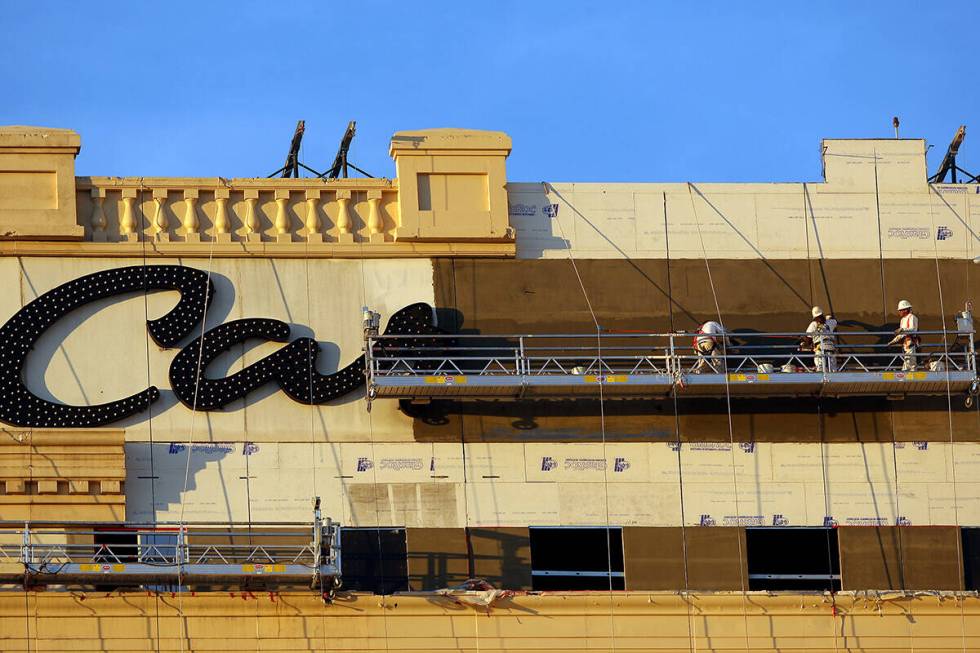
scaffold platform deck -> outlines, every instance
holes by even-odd
[[[886,343],[895,334],[875,332],[842,332],[835,335],[835,348],[817,354],[799,351],[799,333],[733,333],[720,340],[718,354],[702,357],[693,352],[693,334],[585,334],[500,336],[464,335],[426,337],[425,343],[403,336],[368,336],[365,349],[369,399],[382,398],[424,399],[431,398],[571,398],[602,393],[606,398],[681,397],[871,396],[880,395],[896,398],[914,395],[976,394],[977,376],[972,332],[922,331],[924,341],[913,359]]]

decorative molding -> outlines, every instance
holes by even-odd
[[[515,242],[405,242],[401,241],[343,243],[331,242],[294,242],[290,243],[225,241],[194,243],[176,242],[162,243],[120,242],[20,241],[0,241],[0,256],[98,257],[103,258],[164,257],[209,258],[263,257],[278,258],[406,258],[473,257],[512,258],[517,254]]]
[[[138,245],[140,256],[199,256],[201,244],[211,256],[296,256],[291,250],[264,249],[265,245],[288,247],[299,244],[305,257],[515,256],[515,233],[510,227],[506,201],[504,160],[510,149],[510,139],[501,133],[464,130],[431,130],[396,134],[390,150],[402,180],[382,178],[300,178],[74,177],[72,160],[80,140],[74,132],[0,127],[0,154],[12,172],[1,180],[16,201],[7,204],[28,207],[19,213],[0,211],[0,243],[23,242],[30,246],[4,245],[0,254],[47,255],[131,256],[131,245]],[[49,164],[59,164],[57,192],[51,190],[55,172],[38,174],[18,144],[29,141],[43,151],[46,140],[61,139],[65,146]],[[57,240],[82,245],[68,250],[56,245]],[[25,220],[24,216],[37,214],[37,220]],[[421,249],[411,243],[426,243]]]
[[[55,429],[21,429],[8,427],[0,429],[0,481],[3,491],[0,495],[0,510],[6,519],[102,521],[125,519],[125,500],[123,484],[126,478],[125,431],[120,429],[88,429],[84,431],[70,431]]]

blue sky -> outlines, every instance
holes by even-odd
[[[521,181],[811,181],[820,178],[819,142],[822,137],[891,137],[893,114],[902,118],[901,136],[929,139],[931,170],[935,168],[958,124],[969,125],[960,166],[980,170],[980,85],[971,69],[980,58],[971,3],[871,2],[503,2],[137,2],[133,3],[0,0],[0,123],[71,127],[83,135],[78,175],[265,176],[281,165],[297,118],[308,121],[302,159],[317,169],[327,168],[347,120],[359,121],[351,160],[378,177],[394,174],[386,143],[395,130],[450,126],[504,130],[515,140],[507,177]]]

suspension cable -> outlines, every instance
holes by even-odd
[[[887,323],[888,315],[884,265],[884,255],[881,234],[881,222],[880,197],[877,162],[878,158],[876,149],[872,153],[872,160],[875,188],[875,201],[879,267],[880,289],[882,304],[882,324]],[[894,423],[892,423],[892,460],[894,483],[894,515],[896,519],[893,528],[901,528],[898,520],[901,516],[901,499],[899,491],[899,473],[897,457]],[[905,563],[904,539],[901,530],[896,530],[897,540],[899,590],[904,594],[906,590],[905,573],[904,569]],[[910,650],[914,650],[914,641],[910,619],[907,623],[907,634]],[[912,611],[912,599],[909,598],[909,616]],[[873,491],[873,481],[869,480],[869,484]],[[862,442],[862,452],[866,451],[865,446]]]
[[[140,227],[138,232],[141,249],[143,276],[143,299],[144,323],[149,324],[149,313],[148,302],[149,290],[147,280],[147,267],[148,263],[147,248],[147,234],[144,225],[146,218],[144,207],[144,178],[139,178],[138,202],[140,215]],[[155,532],[157,522],[155,492],[156,481],[154,447],[153,414],[153,402],[147,404],[148,418],[148,453],[150,468],[149,478],[150,486],[150,504],[149,508],[150,520]],[[156,630],[154,636],[155,651],[160,652],[160,607],[159,592],[155,592],[154,598]],[[150,339],[148,333],[144,333],[144,344],[147,388],[152,384],[150,358]],[[137,539],[137,556],[139,552],[140,543]]]
[[[616,651],[615,619],[613,589],[611,531],[609,513],[609,494],[607,465],[608,461],[604,397],[605,372],[602,354],[602,329],[575,259],[570,240],[566,237],[560,217],[556,212],[553,218],[558,228],[561,239],[565,245],[569,260],[596,330],[597,359],[598,363],[597,376],[600,416],[600,429],[604,464],[603,469],[604,507],[607,562],[607,574],[609,605],[609,619],[612,650]],[[578,210],[569,204],[559,192],[546,182],[541,182],[546,193],[550,190],[577,214]]]
[[[725,386],[727,420],[730,442],[730,455],[734,496],[736,537],[739,561],[738,560],[741,591],[745,650],[749,651],[749,639],[747,609],[747,584],[745,576],[745,568],[747,564],[747,559],[744,554],[742,544],[741,519],[739,505],[738,474],[735,462],[735,443],[731,404],[731,396],[730,381],[728,371],[728,340],[723,326],[722,332],[723,370]],[[694,183],[688,182],[688,191],[696,226],[703,259],[705,266],[716,314],[720,324],[724,325],[721,314],[715,286],[713,280],[710,263],[706,251],[700,221],[694,196]],[[697,194],[703,198],[703,195],[699,189]]]
[[[388,651],[390,646],[389,640],[388,607],[387,600],[388,596],[385,591],[384,556],[381,520],[380,516],[381,512],[377,496],[377,472],[379,464],[371,468],[374,476],[373,495],[373,501],[375,509],[375,524],[378,547],[378,567],[381,574],[381,603],[385,650]],[[365,306],[367,302],[366,279],[364,259],[360,258],[358,262],[361,279],[361,305]],[[368,420],[370,436],[371,461],[377,461],[373,413],[368,413]],[[405,529],[407,546],[407,523]],[[394,522],[394,513],[392,517]],[[406,576],[408,571],[406,567]]]
[[[308,354],[308,400],[311,467],[312,493],[311,501],[315,502],[319,500],[317,468],[318,449],[316,435],[316,418],[320,411],[320,407],[313,402],[313,380],[315,369],[314,352],[318,351],[319,345],[315,340],[313,345],[316,349]],[[304,261],[306,303],[307,313],[307,324],[313,328],[312,297],[310,280],[311,276],[310,269],[310,241],[313,232],[308,230],[304,247],[305,252]],[[323,648],[327,649],[326,636],[326,608],[322,603],[326,600],[327,592],[324,586],[324,580],[321,568],[317,568],[315,572],[318,583],[317,587],[321,600],[320,614]],[[335,546],[339,546],[340,530],[338,527],[336,534],[338,541],[333,542],[334,530],[329,530],[331,555]],[[314,551],[314,559],[322,561],[322,531],[320,532],[321,551]],[[337,579],[332,577],[330,591],[336,589]],[[315,217],[318,210],[316,199],[311,206]],[[314,520],[314,528],[320,527]],[[301,142],[301,161],[303,147]],[[318,541],[314,536],[313,542]]]
[[[203,314],[201,320],[201,327],[199,339],[198,356],[195,372],[194,390],[191,411],[191,417],[186,444],[186,453],[183,486],[180,496],[180,507],[178,523],[178,545],[183,544],[184,550],[189,550],[189,542],[185,540],[186,534],[184,523],[184,519],[190,470],[190,466],[197,412],[197,403],[203,368],[203,353],[210,299],[211,282],[214,248],[217,238],[215,233],[210,240],[207,263]],[[178,614],[181,625],[180,652],[184,651],[184,640],[187,639],[190,646],[182,605],[183,599],[182,569],[183,565],[183,556],[179,546],[175,547],[178,586],[176,594]]]
[[[950,373],[951,362],[947,332],[947,326],[938,247],[938,240],[934,236],[933,241],[934,257],[940,313],[942,321],[943,339],[943,355],[942,364],[945,372],[948,428],[950,452],[949,456],[953,497],[953,510],[956,535],[957,561],[963,561],[962,540],[962,532],[959,519],[956,471],[955,444],[952,408],[952,395]],[[965,612],[963,597],[958,595],[957,600],[960,610],[961,638],[961,646],[963,653],[967,650],[966,645]],[[927,184],[930,191],[929,201],[931,228],[931,233],[937,233],[937,227],[934,214],[932,193],[939,193],[932,184]]]
[[[697,650],[696,627],[694,623],[694,613],[691,598],[686,510],[684,498],[684,483],[683,474],[681,421],[680,423],[678,389],[675,383],[671,389],[671,393],[674,416],[674,431],[678,480],[679,508],[684,584],[684,600],[687,617],[688,638],[689,650],[693,653]],[[673,316],[673,306],[672,287],[670,269],[670,250],[667,205],[667,195],[664,191],[663,197],[665,249],[667,276],[669,327],[672,334],[676,331]]]
[[[827,517],[833,519],[829,483],[829,471],[827,459],[827,449],[829,445],[826,439],[823,398],[817,397],[817,430],[819,437],[820,459],[825,537],[827,556],[827,572],[832,575],[834,558],[830,532],[836,527],[833,523],[827,523]],[[815,240],[817,245],[821,271],[823,270],[823,254],[816,228],[816,218],[811,209],[807,182],[802,182],[803,216],[806,238],[806,259],[811,305],[817,305],[816,293],[812,271],[809,225],[812,221]],[[834,652],[839,650],[837,626],[837,614],[836,593],[832,578],[829,584]],[[831,315],[835,313],[830,291],[825,276],[822,272],[822,277]],[[841,614],[842,628],[845,615]],[[810,222],[806,221],[809,212]]]
[[[459,419],[459,434],[463,481],[464,488],[462,493],[464,514],[464,521],[463,521],[467,561],[467,575],[475,578],[475,556],[472,545],[472,535],[470,531],[470,517],[468,501],[468,493],[466,489],[467,480],[471,473],[467,463],[467,442],[463,420]],[[480,621],[478,612],[474,610],[474,622],[475,646],[477,653],[481,651],[480,630]],[[456,296],[457,283],[455,259],[450,259],[452,270],[452,282],[450,286],[453,294],[451,305],[456,306],[457,294]],[[454,325],[457,332],[459,325]]]

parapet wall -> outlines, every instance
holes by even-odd
[[[755,259],[972,258],[980,254],[980,188],[977,184],[933,185],[926,183],[926,143],[919,139],[826,139],[821,146],[823,181],[767,184],[715,183],[666,184],[508,183],[504,162],[511,149],[510,139],[500,132],[448,129],[399,132],[392,137],[391,151],[397,172],[395,179],[226,179],[222,178],[74,177],[74,158],[81,146],[78,135],[68,130],[4,126],[0,136],[0,254],[106,256],[424,257],[428,256],[552,258],[568,257],[647,259],[682,258]]]
[[[80,139],[73,131],[3,126],[0,137],[0,254],[102,256],[263,256],[317,258],[322,257],[412,257],[440,255],[513,256],[513,234],[507,220],[505,159],[510,150],[510,139],[502,133],[467,130],[425,130],[396,133],[391,143],[398,179],[279,179],[169,178],[143,177],[73,177],[74,159],[80,148]]]

